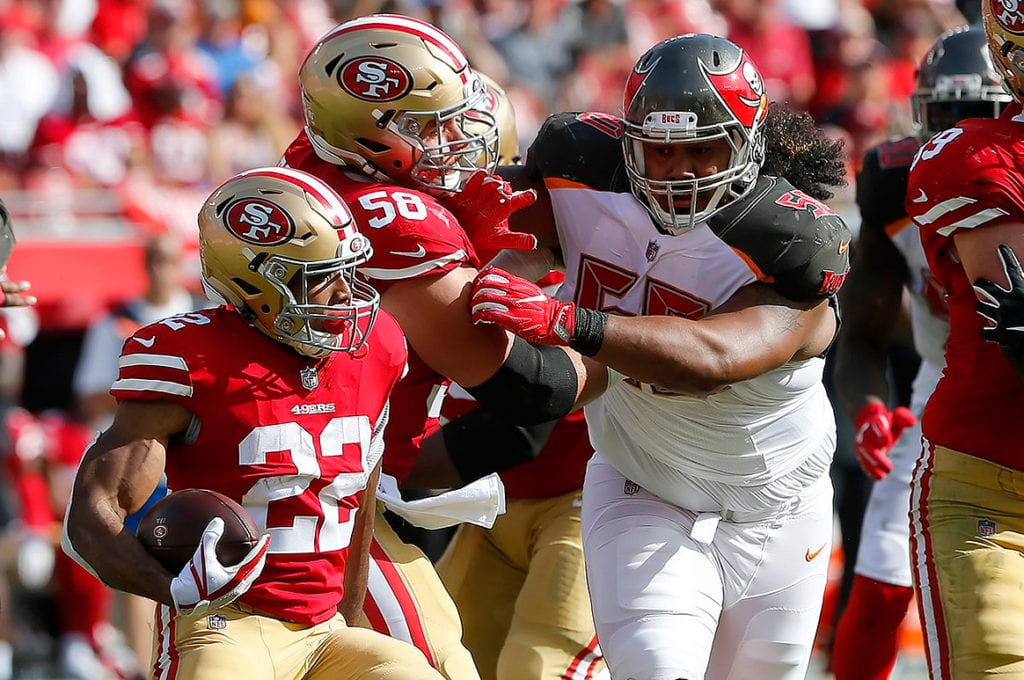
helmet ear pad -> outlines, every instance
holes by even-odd
[[[670,233],[681,233],[703,222],[752,189],[765,156],[763,125],[768,109],[768,98],[761,75],[751,59],[742,49],[727,39],[707,34],[689,34],[668,39],[653,47],[638,60],[626,84],[623,103],[624,121],[623,146],[626,170],[634,193],[647,208],[659,227]],[[708,176],[682,180],[661,180],[650,176],[643,160],[643,143],[678,144],[710,143],[725,139],[732,151],[728,166]],[[691,209],[678,213],[673,206],[687,198]]]
[[[307,135],[318,157],[330,163],[352,167],[378,180],[442,191],[456,191],[478,166],[492,171],[498,160],[499,133],[493,113],[483,104],[488,93],[485,83],[470,67],[464,52],[451,38],[430,24],[405,16],[383,14],[357,18],[340,25],[321,38],[305,58],[299,73]]]
[[[212,298],[234,306],[250,324],[276,340],[307,356],[321,356],[331,351],[353,351],[361,345],[376,316],[380,298],[374,289],[356,277],[356,267],[369,259],[373,252],[369,240],[357,230],[348,208],[335,191],[314,176],[290,168],[272,167],[253,169],[230,178],[210,195],[199,214],[200,252],[204,289],[213,293]],[[345,302],[311,299],[310,293],[325,277],[342,276],[347,288]],[[344,335],[331,330],[344,326]]]

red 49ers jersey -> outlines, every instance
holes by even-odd
[[[923,433],[929,441],[1013,468],[1024,469],[1024,461],[1018,452],[1024,429],[1020,414],[1024,401],[1024,385],[996,344],[982,340],[980,318],[976,312],[976,297],[966,273],[956,257],[952,239],[959,230],[980,228],[1010,219],[1024,222],[1024,121],[1004,115],[1001,119],[968,119],[934,137],[920,149],[911,169],[905,207],[919,228],[922,243],[935,278],[948,294],[950,332],[945,351],[946,369],[927,405],[922,420]]]
[[[320,361],[303,357],[247,325],[231,307],[220,307],[168,318],[142,328],[126,341],[119,362],[119,376],[110,391],[119,400],[169,400],[191,409],[196,418],[189,430],[194,443],[170,443],[166,466],[169,489],[208,488],[224,494],[243,504],[272,539],[264,572],[240,601],[282,619],[310,625],[332,617],[342,596],[345,559],[359,497],[380,454],[378,437],[391,389],[401,376],[406,360],[405,340],[393,318],[380,312],[364,347],[357,354],[335,353]]]
[[[467,236],[452,214],[435,199],[424,193],[392,184],[375,181],[321,160],[314,151],[303,131],[285,152],[282,165],[306,171],[320,178],[338,192],[350,208],[362,234],[370,238],[374,251],[371,261],[358,270],[382,294],[393,282],[427,276],[437,276],[461,266],[478,266],[475,253]],[[433,370],[414,352],[410,351],[409,372],[392,394],[392,417],[385,434],[386,446],[383,470],[401,481],[409,474],[424,439],[437,430],[440,405],[450,381]]]

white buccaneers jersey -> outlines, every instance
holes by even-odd
[[[582,115],[562,114],[546,122],[526,164],[542,176],[552,198],[567,279],[558,296],[583,306],[626,315],[667,314],[698,318],[725,302],[741,287],[759,281],[773,284],[789,297],[804,298],[829,294],[839,287],[847,270],[848,233],[834,212],[780,179],[762,178],[743,205],[676,237],[658,231],[623,179],[619,141]],[[790,363],[705,398],[674,394],[630,380],[618,384],[585,409],[594,449],[631,480],[670,501],[697,510],[756,511],[790,496],[827,472],[835,442],[835,419],[821,381],[823,358]],[[571,156],[557,149],[567,130],[586,156]],[[578,143],[587,136],[593,144]]]

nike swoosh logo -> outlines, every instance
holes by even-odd
[[[422,257],[426,255],[426,251],[423,244],[418,245],[416,250],[412,251],[391,251],[391,254],[398,256],[404,256],[408,257],[417,258]]]
[[[805,561],[809,562],[813,561],[823,550],[826,544],[824,544],[813,552],[809,548],[805,554]]]
[[[923,189],[919,189],[920,195],[912,200],[913,203],[921,203],[925,202],[929,200],[927,195]]]
[[[843,254],[848,250],[850,243],[849,241],[841,242],[838,248],[838,254]]]
[[[147,348],[152,347],[155,341],[155,336],[146,339],[142,339],[144,338],[138,337],[134,338],[135,341]]]

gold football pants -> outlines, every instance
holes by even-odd
[[[596,639],[584,569],[580,523],[581,491],[576,491],[550,499],[509,499],[506,513],[498,518],[492,530],[463,524],[438,564],[438,571],[458,607],[465,631],[464,642],[473,655],[483,680],[554,680],[591,678],[604,667]]]

